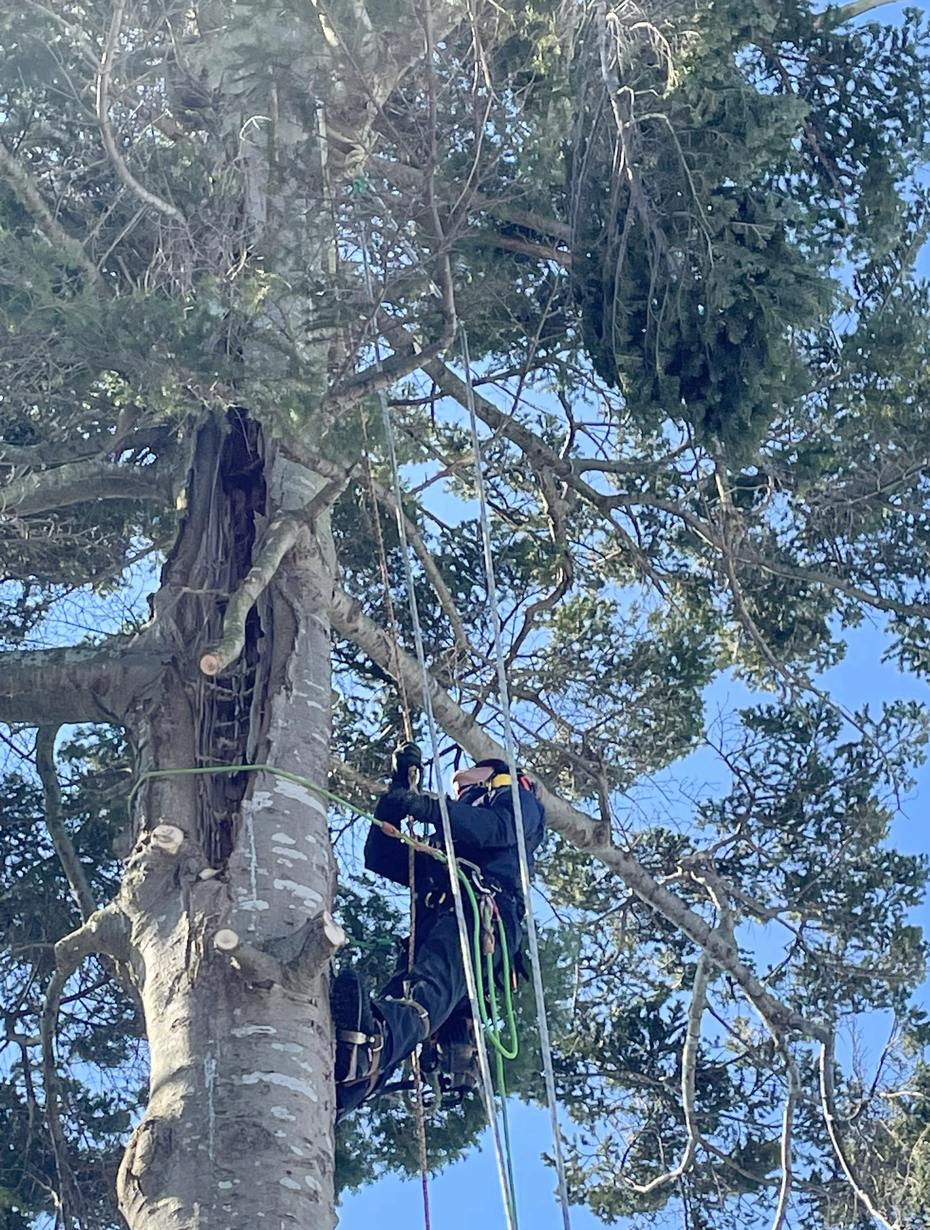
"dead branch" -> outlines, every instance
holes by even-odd
[[[109,120],[109,88],[115,50],[121,29],[127,0],[116,0],[106,42],[98,66],[96,80],[96,112],[105,149],[118,175],[126,185],[143,203],[183,224],[187,221],[179,209],[142,185],[130,171],[117,145]]]
[[[248,614],[261,594],[271,582],[287,552],[295,545],[302,526],[302,520],[292,515],[286,514],[275,517],[269,525],[253,564],[237,590],[230,598],[224,615],[221,639],[200,658],[200,669],[205,675],[215,676],[223,672],[241,654],[245,641],[245,625]]]

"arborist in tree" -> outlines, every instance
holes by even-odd
[[[470,1011],[448,866],[425,852],[414,853],[414,961],[397,972],[373,1000],[354,970],[342,970],[332,986],[332,1005],[336,1037],[337,1117],[341,1118],[384,1087],[389,1078],[419,1044],[437,1038],[450,1054],[471,1037]],[[519,951],[524,913],[510,772],[504,761],[491,758],[453,774],[456,799],[446,799],[456,857],[463,872],[469,876],[483,915],[482,940],[486,952],[495,941],[494,911],[499,912],[512,962]],[[411,780],[417,780],[422,763],[420,750],[409,742],[394,753],[391,785],[375,806],[375,818],[398,827],[406,817],[432,825],[437,832],[428,840],[432,847],[443,849],[441,810],[438,798],[411,790]],[[410,847],[373,824],[365,844],[365,867],[399,884],[410,886]],[[519,794],[527,855],[531,872],[534,854],[544,837],[545,815],[532,784],[520,775]],[[470,945],[474,931],[470,903],[464,902]],[[494,951],[495,970],[500,968],[502,958],[499,942]]]

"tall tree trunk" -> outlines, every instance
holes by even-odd
[[[297,966],[278,982],[242,955],[295,935],[332,900],[333,866],[324,806],[312,793],[268,774],[240,773],[229,776],[181,776],[149,781],[140,796],[139,837],[125,876],[121,902],[131,921],[131,956],[144,1007],[151,1062],[149,1105],[127,1148],[118,1179],[119,1204],[131,1230],[233,1230],[237,1227],[330,1227],[333,1223],[331,1035],[325,974]],[[163,694],[136,714],[134,732],[143,769],[266,762],[326,783],[330,722],[329,605],[333,581],[333,556],[326,522],[307,527],[246,622],[246,648],[227,673],[210,680],[197,669],[200,656],[218,637],[225,600],[245,574],[272,514],[305,504],[316,478],[267,450],[259,427],[243,413],[231,412],[226,419],[210,417],[201,428],[189,484],[186,518],[154,603],[160,637],[173,648]],[[214,943],[218,929],[240,941],[240,956],[224,954]]]

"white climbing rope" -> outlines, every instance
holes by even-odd
[[[445,793],[440,782],[438,798],[447,863],[470,1009],[475,1025],[474,1029],[484,1104],[493,1139],[496,1163],[508,1230],[517,1230],[502,1142],[498,1124],[493,1084],[484,1035],[480,1026],[481,1016],[453,837]],[[433,765],[439,766],[439,737],[434,712],[410,554],[402,505],[402,494],[393,428],[387,397],[382,389],[378,393],[390,466],[398,535],[404,563],[405,579],[415,650],[421,678],[422,703],[427,719]],[[367,238],[362,247],[363,266],[369,303],[374,305]],[[381,367],[380,347],[374,338],[375,363]]]
[[[563,1158],[549,1033],[535,919],[531,899],[531,888],[514,740],[494,568],[486,492],[483,473],[467,334],[464,327],[460,326],[461,345],[473,450],[475,481],[477,489],[488,602],[491,616],[496,664],[499,702],[503,725],[506,756],[509,765],[522,889],[525,903],[527,934],[546,1092],[552,1128],[553,1147],[564,1230],[571,1230],[566,1177]]]

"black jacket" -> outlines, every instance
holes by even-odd
[[[516,898],[521,898],[519,860],[511,787],[504,785],[491,792],[479,806],[446,798],[456,856],[479,866],[486,880]],[[403,886],[409,884],[408,847],[372,824],[365,846],[365,867]],[[532,874],[535,853],[543,839],[545,831],[544,810],[534,791],[520,786],[520,798],[529,869]],[[434,887],[448,887],[448,873],[446,865],[426,855],[417,858],[416,883],[418,897]],[[443,849],[441,813],[438,798],[426,796],[430,805],[426,820],[438,830],[428,843],[439,849]]]

